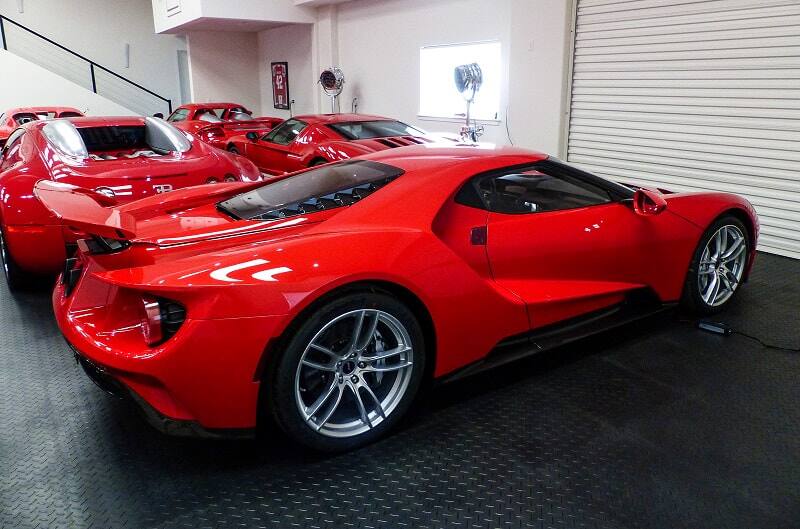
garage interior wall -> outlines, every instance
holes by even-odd
[[[187,34],[187,44],[189,55],[192,95],[193,100],[199,102],[233,102],[240,103],[252,110],[261,108],[259,68],[258,35],[252,32],[214,31],[196,31]]]
[[[297,112],[329,112],[329,103],[316,84],[319,71],[334,64],[342,68],[347,79],[340,100],[342,112],[350,111],[353,98],[358,96],[359,112],[391,116],[433,132],[457,132],[462,123],[457,120],[419,118],[419,49],[424,46],[492,40],[500,40],[503,49],[504,73],[500,122],[486,122],[485,141],[508,145],[510,137],[515,144],[558,154],[560,146],[568,36],[571,25],[571,4],[562,0],[500,0],[489,2],[482,0],[373,0],[348,2],[320,8],[317,22],[311,30],[308,25],[294,25],[263,31],[260,35],[262,82],[261,91],[263,112],[268,115],[281,114],[272,108],[271,77],[267,74],[270,61],[289,61],[290,96],[297,100]],[[313,31],[311,64],[300,50],[306,46],[309,31]],[[506,129],[506,112],[513,116]],[[311,96],[315,106],[308,105],[307,96]]]
[[[0,13],[78,53],[172,100],[175,107],[180,100],[180,89],[178,77],[177,50],[186,48],[183,41],[179,36],[154,34],[153,15],[151,3],[143,0],[65,0],[51,1],[27,0],[23,1],[23,13],[18,13],[18,0],[0,0]],[[124,45],[130,43],[130,65],[126,68]],[[35,39],[30,39],[29,48],[34,52],[42,44]],[[52,52],[52,47],[46,47],[41,52]]]
[[[261,114],[286,118],[290,115],[290,111],[274,109],[272,89],[271,62],[287,62],[289,66],[289,77],[290,99],[294,100],[293,114],[315,113],[315,100],[318,96],[319,88],[316,84],[316,77],[312,65],[313,39],[314,33],[312,24],[296,24],[260,31],[258,37]]]
[[[798,177],[800,134],[800,3],[796,0],[685,0],[678,2],[578,0],[569,136],[569,160],[610,178],[674,190],[714,190],[743,194],[756,206],[761,222],[760,249],[800,259],[800,181]]]
[[[23,106],[71,106],[91,115],[133,115],[132,111],[40,66],[9,52],[0,49],[0,72],[14,72],[14,82],[4,83],[0,95],[0,113],[11,108]]]

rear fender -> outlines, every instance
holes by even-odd
[[[281,316],[276,328],[281,332],[309,305],[331,291],[349,284],[377,281],[399,285],[417,296],[430,314],[435,326],[437,361],[435,372],[437,376],[480,358],[495,345],[493,338],[517,334],[528,330],[527,314],[521,301],[479,275],[435,236],[414,230],[324,234],[297,238],[259,247],[253,246],[195,256],[167,263],[93,273],[97,279],[128,289],[133,289],[179,301],[186,306],[188,319],[250,318],[268,316]],[[471,333],[465,340],[465,330],[486,328],[491,331]]]

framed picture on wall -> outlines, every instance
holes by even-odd
[[[288,79],[288,62],[272,62],[271,66],[273,89],[273,93],[274,109],[290,110],[290,105]]]

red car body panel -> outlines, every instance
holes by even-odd
[[[0,149],[4,145],[9,135],[17,128],[21,125],[15,118],[18,114],[33,114],[39,116],[46,113],[50,119],[69,117],[84,116],[82,112],[72,107],[21,107],[9,109],[2,113],[2,117],[0,120]]]
[[[251,114],[242,104],[228,103],[192,103],[180,106],[166,119],[180,129],[195,135],[201,140],[215,147],[224,149],[232,137],[250,132],[255,132],[262,135],[284,120],[280,118],[270,117],[260,117],[247,120],[234,119],[233,115],[236,110],[242,109]],[[199,118],[208,111],[216,115],[220,111],[219,122],[211,122]],[[186,117],[179,121],[174,121],[185,113]]]
[[[320,115],[302,115],[292,118],[306,123],[307,127],[288,146],[266,141],[262,138],[251,140],[244,135],[233,136],[228,141],[228,146],[233,147],[241,154],[250,159],[265,174],[280,175],[304,169],[317,162],[334,162],[393,148],[431,143],[438,141],[423,134],[357,140],[349,140],[331,128],[330,124],[375,121],[396,121],[385,117],[361,114],[324,114]]]
[[[3,230],[8,248],[16,263],[23,269],[32,273],[51,274],[60,271],[66,256],[65,244],[73,243],[82,235],[71,228],[76,226],[65,226],[34,196],[33,189],[37,181],[44,179],[91,189],[108,188],[116,191],[116,202],[123,203],[158,194],[160,190],[180,188],[205,184],[212,177],[221,182],[226,176],[246,181],[260,181],[262,177],[255,166],[243,158],[213,149],[201,142],[192,142],[190,150],[183,153],[174,152],[164,156],[129,158],[120,155],[116,160],[69,159],[52,146],[41,132],[47,121],[36,121],[24,125],[25,132],[19,142],[9,148],[0,162],[0,226]],[[144,118],[130,117],[100,117],[69,119],[77,128],[115,126],[138,126],[144,124]]]
[[[274,343],[306,307],[340,287],[365,282],[380,284],[417,298],[430,320],[432,333],[433,377],[443,377],[482,359],[503,340],[620,303],[626,294],[647,288],[664,304],[679,300],[690,260],[704,230],[721,212],[732,211],[757,227],[753,209],[741,196],[713,194],[666,194],[667,210],[652,216],[637,215],[628,201],[529,215],[500,215],[456,202],[455,195],[475,174],[544,160],[544,155],[518,149],[462,146],[458,147],[431,146],[384,151],[363,158],[402,169],[406,173],[357,204],[275,220],[235,220],[218,211],[217,202],[262,184],[232,184],[216,187],[214,197],[205,197],[202,189],[189,189],[114,208],[85,204],[87,196],[71,188],[40,182],[35,193],[52,209],[98,233],[117,228],[132,245],[122,252],[99,255],[80,252],[81,278],[70,296],[60,284],[52,295],[56,316],[64,335],[81,355],[120,381],[159,413],[174,419],[194,421],[207,429],[252,428],[256,422],[260,374]],[[186,307],[186,321],[174,337],[153,348],[142,337],[139,308],[143,295],[173,300]],[[474,243],[474,229],[485,229],[485,244]],[[81,203],[89,211],[84,216],[75,207]]]

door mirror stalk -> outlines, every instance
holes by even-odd
[[[663,196],[660,192],[649,189],[641,188],[635,191],[633,199],[633,208],[636,213],[643,216],[650,216],[659,214],[667,208],[667,203]]]

